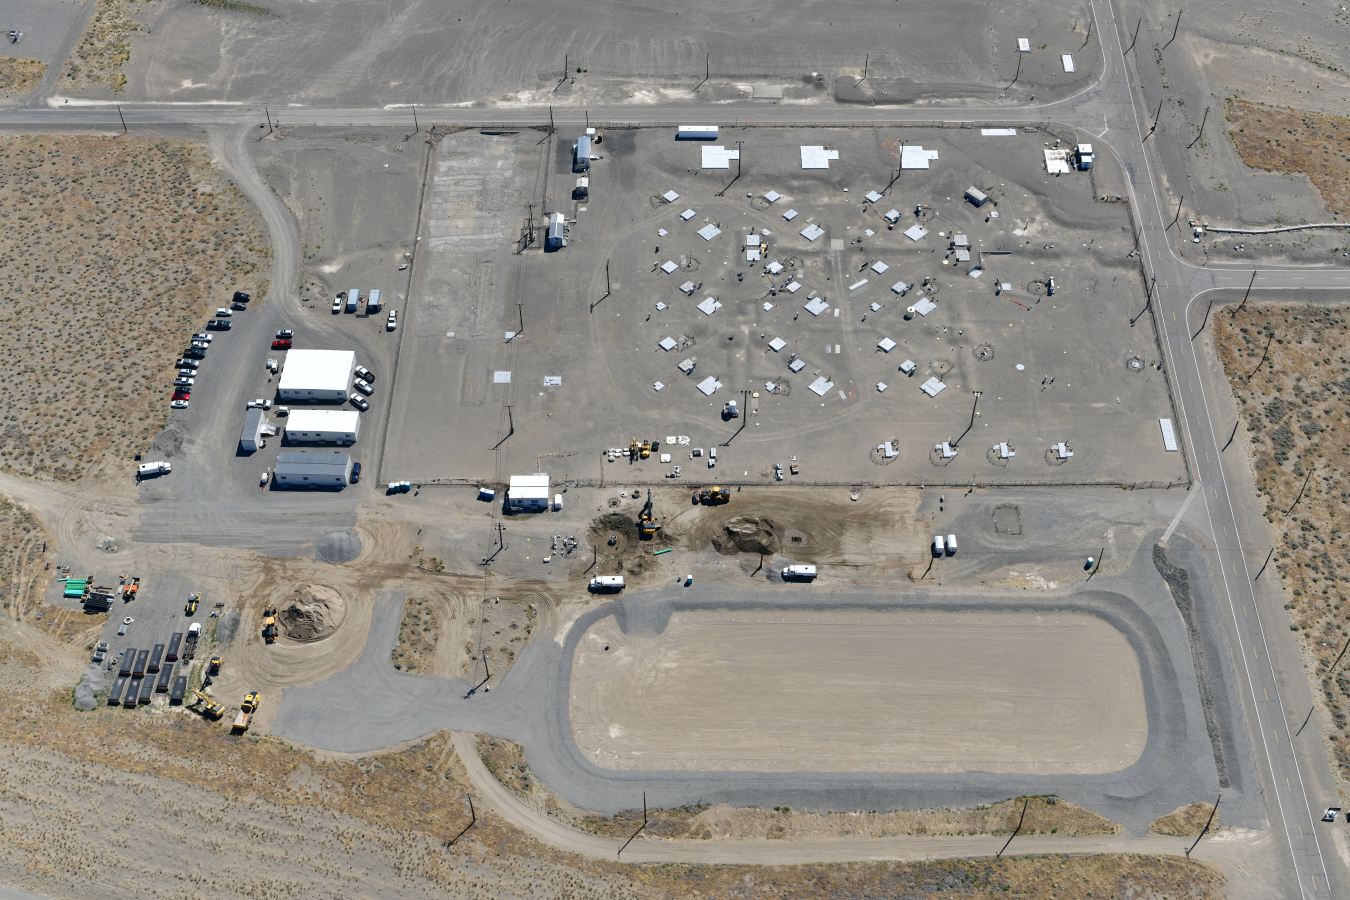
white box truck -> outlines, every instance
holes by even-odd
[[[157,461],[139,464],[137,474],[139,478],[156,477],[163,474],[167,474],[171,472],[171,464],[164,461]]]
[[[955,555],[957,551],[957,540],[955,534],[948,534],[946,542],[946,554],[949,556]]]
[[[348,289],[345,310],[348,313],[356,313],[360,297],[360,289]]]
[[[367,313],[378,312],[381,308],[381,291],[378,289],[373,289],[368,293],[367,306]]]
[[[932,552],[934,557],[941,557],[944,553],[944,539],[942,535],[935,535],[932,544]]]
[[[616,592],[622,590],[625,585],[623,576],[615,575],[602,575],[591,578],[590,585],[591,592]]]
[[[817,574],[816,566],[812,565],[789,565],[782,570],[782,576],[785,581],[792,580],[810,580],[815,578]]]

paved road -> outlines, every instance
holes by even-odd
[[[1240,645],[1237,650],[1256,710],[1262,750],[1271,770],[1271,819],[1288,839],[1302,897],[1331,897],[1331,891],[1297,757],[1294,753],[1247,566],[1241,551],[1241,535],[1219,459],[1219,445],[1190,336],[1203,320],[1190,318],[1193,304],[1215,290],[1246,288],[1251,270],[1193,266],[1178,258],[1170,248],[1167,216],[1157,190],[1145,144],[1149,136],[1129,81],[1120,29],[1111,0],[1094,0],[1093,13],[1105,60],[1101,81],[1079,94],[1058,102],[1030,108],[958,107],[917,109],[892,107],[685,106],[591,109],[591,123],[653,125],[697,122],[727,126],[865,126],[944,123],[1027,124],[1046,121],[1080,127],[1095,134],[1094,142],[1115,154],[1123,164],[1149,276],[1157,281],[1152,300],[1173,381],[1182,429],[1205,500],[1209,524]],[[46,107],[0,110],[0,125],[34,127],[109,127],[148,125],[247,125],[265,122],[261,110],[235,105],[144,104],[124,107],[54,97]],[[583,110],[513,109],[422,109],[421,123],[500,126],[574,125],[583,121]],[[412,113],[408,108],[354,109],[286,109],[271,120],[294,125],[412,126]],[[1350,288],[1344,270],[1310,268],[1260,271],[1253,288],[1257,290]]]

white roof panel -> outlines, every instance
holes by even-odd
[[[824,234],[824,230],[817,225],[812,223],[800,232],[807,240],[813,242]]]
[[[701,147],[702,155],[701,168],[706,169],[729,169],[729,161],[740,159],[740,153],[739,149],[728,149],[719,145]]]
[[[830,160],[839,160],[839,150],[826,150],[823,146],[804,146],[800,147],[802,169],[828,169]]]
[[[672,261],[668,261],[660,267],[662,271],[666,272],[668,275],[673,273],[680,267]]]
[[[798,216],[798,212],[794,209],[790,209],[783,214],[783,218],[788,221],[792,220]]]
[[[810,385],[808,389],[822,397],[830,390],[834,387],[834,383],[827,380],[824,376],[820,376]]]
[[[289,351],[279,385],[280,391],[346,391],[355,365],[355,355],[353,351],[299,349]]]
[[[680,216],[682,220],[687,221],[695,216],[696,212],[691,207],[682,212]]]
[[[1063,66],[1066,73],[1074,73],[1076,70],[1072,55],[1068,54],[1064,54],[1062,57]]]
[[[904,234],[912,240],[917,242],[918,241],[928,234],[927,230],[922,228],[919,224],[915,224],[905,231]]]
[[[679,199],[680,195],[673,190],[668,190],[663,196],[666,201],[672,203]]]
[[[881,261],[878,261],[871,266],[872,271],[878,274],[884,274],[889,269],[888,265]]]
[[[769,347],[777,353],[787,346],[787,342],[780,337],[776,337],[769,343]]]
[[[769,203],[774,203],[782,196],[776,192],[771,190],[763,195],[764,199]]]
[[[723,385],[712,376],[709,376],[697,385],[698,390],[708,396],[710,396]]]
[[[696,287],[695,283],[691,281],[687,281],[680,286],[679,290],[688,295],[692,295]]]
[[[805,361],[799,358],[799,359],[793,361],[789,364],[788,368],[794,373],[801,371],[805,366]]]
[[[885,336],[877,345],[883,351],[888,353],[897,345],[895,341]]]
[[[721,233],[720,229],[710,223],[698,231],[698,234],[703,237],[706,241],[709,241]]]
[[[909,287],[904,281],[899,281],[890,288],[895,294],[903,294]]]
[[[931,397],[936,397],[938,393],[945,389],[946,385],[934,376],[921,385],[921,390]]]
[[[1029,38],[1021,37],[1017,39],[1019,52],[1030,52],[1031,48]]]
[[[930,161],[940,158],[937,150],[926,150],[920,145],[903,145],[901,156],[901,169],[928,169]]]
[[[710,316],[715,312],[722,307],[721,303],[711,297],[708,297],[696,307],[706,315]]]
[[[761,260],[762,254],[758,245],[751,247],[747,247],[746,252],[746,258],[747,262],[756,262]]]
[[[919,300],[914,306],[915,312],[922,316],[926,316],[937,308],[936,304],[928,298],[924,297]]]
[[[771,274],[777,274],[783,270],[784,266],[775,259],[766,266],[766,270]]]
[[[790,293],[796,293],[802,286],[800,282],[795,280],[788,282],[783,289]]]
[[[816,297],[803,307],[814,316],[818,316],[830,307],[823,299]]]
[[[671,350],[675,349],[678,345],[676,341],[668,336],[659,342],[658,346],[665,351],[669,352]]]
[[[354,433],[358,430],[360,413],[353,410],[294,409],[285,421],[286,431],[307,432],[321,432]]]
[[[882,199],[882,195],[875,191],[869,191],[865,196],[869,202],[875,203]]]

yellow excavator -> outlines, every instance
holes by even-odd
[[[193,693],[196,699],[202,702],[203,705],[201,711],[202,715],[212,719],[220,719],[223,715],[225,711],[224,705],[212,699],[210,696],[199,690],[194,690]]]
[[[662,526],[654,520],[652,494],[649,488],[647,500],[639,515],[637,524],[642,538],[650,540]]]
[[[255,690],[246,694],[241,704],[240,710],[233,722],[232,727],[233,733],[242,733],[248,729],[252,718],[260,705],[260,693]]]
[[[635,435],[631,440],[629,451],[630,462],[637,460],[640,452],[639,445]]]
[[[273,605],[269,605],[264,609],[263,629],[262,634],[266,644],[271,644],[275,642],[277,637],[277,628],[276,624],[277,608]]]

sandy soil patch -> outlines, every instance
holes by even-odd
[[[1350,778],[1350,676],[1343,664],[1331,675],[1329,667],[1350,638],[1350,537],[1344,524],[1350,511],[1350,418],[1344,400],[1350,392],[1350,308],[1249,304],[1234,315],[1216,313],[1213,317],[1215,341],[1245,427],[1239,429],[1239,439],[1245,439],[1256,485],[1264,503],[1275,549],[1270,564],[1280,573],[1293,628],[1300,636],[1314,693],[1321,695],[1333,730],[1329,748],[1343,778]]]
[[[28,92],[38,86],[46,72],[47,64],[38,60],[17,58],[0,58],[0,95],[12,96]]]
[[[1230,135],[1244,163],[1248,166],[1276,172],[1305,174],[1320,193],[1328,211],[1341,215],[1350,214],[1350,118],[1290,108],[1280,108],[1243,101],[1231,101],[1226,109]]]
[[[0,551],[0,594],[4,599],[4,608],[13,616],[19,616],[40,599],[46,583],[45,575],[47,561],[54,557],[43,553],[48,547],[49,536],[39,519],[27,510],[7,498],[0,497]]]
[[[1214,811],[1214,805],[1203,802],[1198,802],[1180,808],[1151,822],[1149,827],[1152,832],[1159,834],[1187,837],[1197,837],[1208,822],[1212,830],[1219,826],[1219,817],[1215,813],[1211,822],[1210,816]]]
[[[577,647],[571,685],[570,709],[575,741],[590,760],[603,768],[661,770],[1105,773],[1125,768],[1141,756],[1148,734],[1139,661],[1124,635],[1094,616],[1070,614],[830,611],[700,610],[676,612],[661,635],[624,635],[611,617],[594,624]]]
[[[490,671],[490,685],[497,685],[535,633],[540,610],[553,607],[555,602],[550,593],[509,584],[498,589],[481,600],[467,599],[464,606],[468,619],[459,672],[455,673],[477,684]],[[483,659],[484,652],[487,656],[486,669]]]
[[[400,628],[398,640],[392,652],[394,667],[412,674],[426,670],[434,657],[441,633],[439,619],[433,605],[424,599],[408,598]]]
[[[0,292],[0,355],[9,360],[5,409],[0,424],[0,468],[14,474],[73,481],[102,458],[128,459],[166,425],[176,355],[213,309],[237,287],[259,297],[265,290],[270,249],[263,228],[245,199],[209,161],[202,146],[173,140],[112,139],[80,136],[9,136],[0,147]]]
[[[133,33],[148,31],[148,26],[133,19],[139,13],[155,10],[156,0],[98,0],[93,17],[75,49],[65,63],[58,87],[66,90],[95,85],[105,84],[115,91],[122,91],[127,79],[121,72],[122,65],[131,59]]]
[[[297,589],[294,595],[280,605],[277,619],[281,632],[287,639],[301,643],[315,642],[331,637],[341,626],[346,614],[346,600],[339,591],[326,585],[310,584]]]

